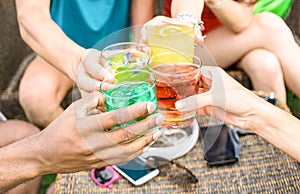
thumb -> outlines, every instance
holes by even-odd
[[[212,105],[213,103],[211,92],[209,92],[211,91],[207,92],[191,96],[181,100],[177,101],[175,104],[176,109],[177,109],[180,111],[191,111],[199,109],[206,106]]]

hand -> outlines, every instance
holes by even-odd
[[[100,90],[100,84],[102,80],[103,80],[111,74],[103,68],[104,64],[102,64],[100,59],[101,57],[101,51],[94,49],[86,49],[86,50],[82,57],[82,62],[79,66],[78,68],[76,81],[78,88],[79,88],[82,95],[83,96],[91,92]]]
[[[254,117],[256,116],[255,107],[264,105],[269,106],[264,100],[258,97],[252,92],[245,88],[231,77],[222,69],[217,67],[209,66],[203,66],[202,69],[201,81],[200,81],[205,89],[209,88],[208,92],[201,93],[176,102],[175,104],[177,109],[182,111],[195,110],[199,109],[199,114],[211,114],[224,121],[229,124],[230,124],[246,129],[250,129],[249,121],[253,121]]]
[[[112,127],[146,115],[155,111],[155,105],[151,103],[139,103],[120,109],[113,111],[95,115],[89,115],[90,111],[98,106],[103,106],[104,102],[103,96],[98,91],[80,100],[73,103],[41,133],[38,138],[42,147],[38,150],[42,150],[39,155],[49,168],[43,171],[50,172],[65,173],[72,172],[125,162],[134,158],[140,155],[147,150],[147,146],[154,141],[160,136],[160,131],[156,130],[134,140],[130,142],[127,142],[140,134],[154,127],[163,122],[163,116],[159,114],[154,114],[142,120],[128,126],[110,131],[106,130]]]
[[[184,25],[186,24],[186,20],[183,19],[171,18],[163,16],[157,16],[155,17],[143,25],[141,32],[141,41],[145,43],[147,42],[147,38],[146,33],[147,26],[151,26],[171,24],[178,25]],[[203,37],[201,32],[199,29],[195,28],[195,32],[194,33],[195,37],[195,42],[196,44],[200,44],[204,42],[204,37]]]

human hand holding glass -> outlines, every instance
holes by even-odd
[[[293,157],[298,161],[300,161],[299,146],[299,141],[300,135],[299,131],[300,121],[298,119],[287,112],[273,105],[244,87],[230,76],[222,69],[218,67],[206,66],[202,70],[203,74],[202,79],[206,86],[210,87],[210,90],[204,93],[198,94],[176,102],[175,104],[177,109],[184,111],[190,111],[199,109],[201,114],[213,115],[227,123],[238,127],[242,129],[247,129],[252,131],[284,152]]]
[[[213,115],[229,124],[230,124],[246,129],[245,126],[246,125],[245,121],[248,120],[251,115],[252,109],[258,102],[265,103],[263,99],[257,97],[255,94],[244,87],[227,74],[224,70],[218,67],[210,66],[203,66],[202,69],[201,82],[204,88],[206,88],[206,92],[199,94],[194,95],[178,101],[175,103],[176,109],[183,111],[190,111],[197,110],[199,114],[204,115]],[[242,103],[248,105],[241,108],[237,103]]]
[[[124,70],[137,69],[141,69],[145,67],[152,54],[151,49],[147,45],[140,43],[126,42],[122,42],[107,46],[101,51],[94,49],[86,49],[86,51],[81,57],[81,64],[78,68],[76,82],[78,87],[83,95],[98,90],[99,92],[99,86],[102,81],[112,73],[118,72]]]
[[[99,168],[111,164],[116,164],[128,161],[138,156],[147,150],[147,146],[152,142],[156,140],[160,135],[160,131],[154,131],[130,142],[127,141],[133,139],[140,134],[156,126],[161,123],[161,117],[156,114],[152,114],[156,109],[155,103],[147,102],[140,102],[120,109],[105,113],[89,115],[89,111],[100,106],[104,106],[104,96],[97,91],[75,102],[70,106],[41,133],[32,138],[37,137],[39,142],[43,142],[39,148],[37,153],[43,161],[48,161],[42,169],[44,173],[63,173],[74,172],[86,169]],[[142,119],[133,124],[127,125],[117,130],[107,132],[107,129],[115,127],[134,119],[140,118],[151,113],[146,119]]]
[[[76,72],[77,72],[76,83],[80,91],[82,96],[86,95],[94,91],[99,91],[99,86],[102,80],[106,77],[110,75],[110,74],[104,67],[100,60],[99,60],[101,56],[101,51],[100,51],[96,49],[86,49],[86,51],[81,57],[81,63],[78,68],[79,69],[72,70]]]

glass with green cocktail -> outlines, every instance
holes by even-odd
[[[126,70],[113,74],[113,79],[104,80],[100,86],[100,91],[104,94],[105,98],[105,104],[107,111],[111,111],[117,109],[129,106],[138,102],[152,102],[157,104],[156,91],[156,79],[153,73],[143,70]],[[135,122],[144,118],[144,117],[129,122],[125,124],[121,125],[121,127]],[[113,82],[110,80],[114,80]]]
[[[146,67],[146,65],[150,58],[152,53],[151,49],[146,45],[141,43],[127,42],[120,42],[122,43],[118,43],[110,45],[105,48],[101,51],[101,57],[100,59],[105,69],[109,71],[111,73],[119,72],[125,70],[142,69]]]

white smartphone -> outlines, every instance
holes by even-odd
[[[145,183],[159,174],[159,169],[148,167],[144,159],[142,157],[138,157],[126,163],[121,164],[113,166],[115,170],[128,180],[134,185],[137,186],[141,185]]]

